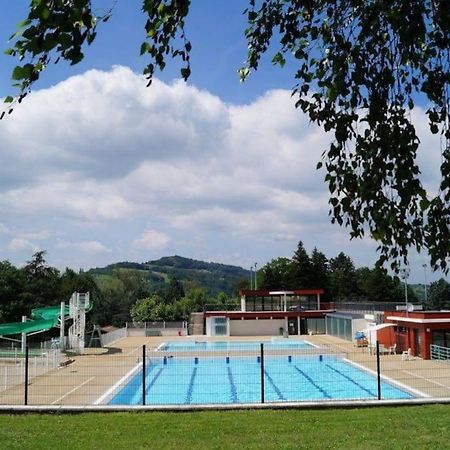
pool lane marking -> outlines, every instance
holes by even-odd
[[[59,402],[77,390],[91,381],[96,377],[94,376],[93,376],[88,379],[74,388],[70,390],[70,391],[63,395],[53,402],[51,404],[53,405]]]
[[[325,398],[329,398],[330,399],[332,398],[328,392],[326,391],[320,386],[314,382],[310,376],[300,369],[295,365],[294,364],[294,369],[298,372],[304,377],[305,377],[307,381],[308,381],[322,393]]]
[[[145,390],[146,394],[153,386],[156,382],[159,377],[164,369],[164,368],[165,367],[159,369],[159,370],[153,378],[151,382],[146,386]]]
[[[193,390],[195,380],[197,372],[197,367],[194,367],[193,371],[192,372],[190,380],[186,397],[185,404],[190,404],[192,400]]]
[[[337,369],[328,364],[324,364],[332,370],[345,378],[366,392],[370,395],[374,397],[377,397],[377,394],[374,393],[370,390],[366,388],[356,381],[347,375],[343,373]]]
[[[272,378],[268,373],[267,370],[264,370],[264,373],[267,378],[267,379],[276,393],[280,401],[281,400],[286,400],[286,399],[283,395],[278,387],[275,383]]]
[[[124,385],[125,381],[130,378],[134,373],[138,371],[138,369],[142,367],[142,363],[139,363],[134,367],[121,378],[110,388],[92,404],[97,405],[103,403],[105,399],[109,396],[112,396],[112,393],[118,390],[118,388],[122,385]]]
[[[233,377],[232,372],[229,366],[227,366],[228,379],[229,381],[231,392],[231,398],[233,403],[238,403],[237,390]]]

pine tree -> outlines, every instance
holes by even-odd
[[[307,288],[312,287],[313,282],[312,277],[312,267],[310,258],[305,249],[302,241],[299,241],[297,249],[292,258],[292,263],[293,267],[292,274],[292,278],[290,279],[289,288],[293,289],[298,288]]]

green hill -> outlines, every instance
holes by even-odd
[[[240,267],[236,266],[196,260],[175,255],[141,263],[133,262],[120,262],[109,265],[103,268],[98,268],[92,269],[88,272],[93,275],[111,275],[116,269],[125,269],[141,271],[146,273],[152,285],[162,284],[173,276],[181,281],[190,281],[199,283],[210,294],[214,296],[219,292],[224,292],[230,296],[236,295],[237,287],[250,278],[250,272]]]

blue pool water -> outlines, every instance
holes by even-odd
[[[196,351],[239,350],[258,350],[260,347],[260,342],[248,341],[211,341],[207,342],[199,341],[177,341],[175,342],[168,342],[160,346],[157,350],[174,352],[181,351]],[[311,348],[312,346],[305,341],[285,340],[264,341],[264,348],[267,350],[292,349],[298,349]]]
[[[233,403],[255,403],[261,401],[261,366],[256,357],[233,357],[227,358],[223,357],[209,358],[199,357],[196,364],[194,358],[168,358],[165,365],[163,359],[153,359],[148,364],[146,370],[146,404],[210,404]],[[289,401],[303,401],[345,399],[377,399],[377,377],[333,356],[316,356],[292,356],[289,361],[288,357],[266,357],[264,362],[265,402]],[[108,403],[115,405],[131,405],[142,404],[142,374],[140,370]],[[410,394],[401,390],[383,381],[381,389],[383,399],[411,398]]]

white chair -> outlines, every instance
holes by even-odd
[[[397,344],[395,344],[391,346],[388,349],[388,354],[393,355],[395,355],[396,354]]]
[[[408,350],[403,351],[401,357],[402,360],[408,360],[408,361],[412,359],[412,355],[411,348],[408,348]]]

